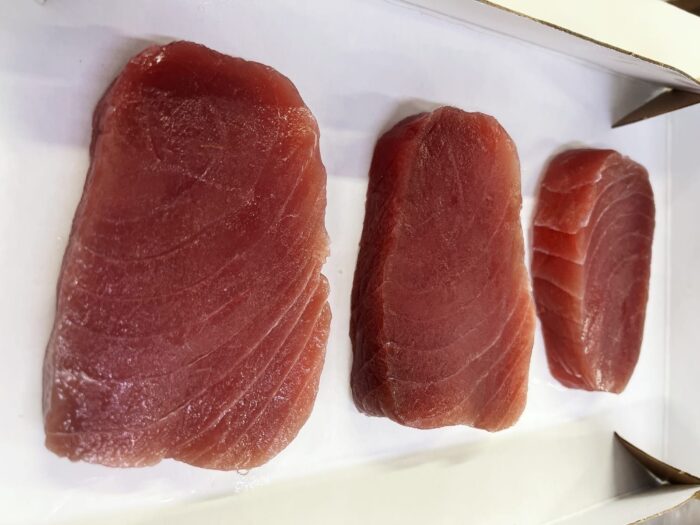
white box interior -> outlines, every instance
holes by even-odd
[[[697,228],[700,223],[700,152],[697,145],[700,134],[700,105],[673,114],[670,118],[669,151],[669,169],[671,173],[669,192],[669,276],[667,283],[669,298],[668,340],[667,345],[667,404],[665,426],[666,456],[669,462],[696,475],[700,475],[700,386],[697,381],[700,370],[700,347],[698,333],[700,318],[700,275],[698,269],[700,258],[700,235]]]
[[[597,69],[518,40],[379,0],[300,1],[132,0],[117,2],[86,0],[49,0],[45,5],[29,2],[0,3],[0,235],[0,331],[4,336],[4,365],[0,370],[0,419],[5,423],[0,438],[0,523],[65,522],[118,510],[153,508],[238,493],[245,502],[265,485],[359,465],[366,469],[402,458],[440,457],[446,449],[469,463],[456,480],[481,523],[544,522],[644,486],[635,468],[621,460],[610,439],[614,429],[647,451],[700,472],[700,459],[688,455],[698,441],[698,385],[694,378],[700,362],[693,329],[700,306],[700,280],[694,271],[700,248],[694,230],[700,186],[695,168],[698,112],[677,128],[675,118],[662,117],[612,131],[610,122],[641,103],[654,89],[647,83]],[[128,58],[147,45],[178,39],[194,40],[226,53],[269,64],[291,78],[320,123],[322,156],[328,171],[327,225],[333,251],[324,271],[331,283],[332,328],[319,393],[312,416],[293,443],[269,464],[248,473],[206,471],[168,460],[148,469],[117,470],[59,459],[44,448],[41,414],[41,364],[54,313],[55,285],[72,218],[87,171],[91,116],[95,103]],[[493,114],[513,137],[522,162],[523,226],[528,234],[538,179],[552,153],[577,145],[615,148],[648,167],[658,207],[649,303],[641,359],[626,391],[619,396],[563,389],[549,374],[539,331],[533,351],[528,404],[520,423],[497,436],[463,426],[423,431],[358,414],[349,395],[350,344],[348,333],[350,292],[362,223],[368,168],[376,137],[401,117],[442,104]],[[509,507],[497,506],[503,487],[502,475],[510,480]],[[535,481],[558,480],[544,491]]]
[[[700,19],[662,0],[586,0],[585,7],[558,0],[485,0],[472,1],[454,0],[402,0],[408,4],[420,7],[436,14],[494,29],[508,35],[597,64],[611,70],[664,85],[700,93],[700,61],[697,56],[698,36],[700,32]]]

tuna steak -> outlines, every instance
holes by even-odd
[[[642,166],[614,151],[582,149],[564,152],[553,159],[543,177],[534,223],[532,275],[538,316],[541,321],[550,370],[561,383],[568,387],[619,393],[624,390],[639,359],[648,293],[655,208],[648,174]]]
[[[55,321],[44,364],[44,416],[47,447],[60,456],[111,466],[129,467],[151,465],[166,457],[215,470],[257,467],[277,454],[293,439],[309,415],[316,395],[329,327],[328,286],[320,271],[328,252],[324,223],[326,174],[319,155],[317,124],[290,81],[270,67],[226,56],[192,43],[178,42],[162,47],[150,47],[131,60],[105,94],[94,112],[91,163],[61,269]]]
[[[405,119],[381,137],[376,146],[369,177],[365,219],[353,288],[351,331],[354,355],[351,384],[356,407],[369,415],[384,416],[407,426],[426,428],[463,424],[494,431],[514,425],[525,405],[534,326],[534,312],[525,265],[520,213],[521,205],[519,161],[513,141],[493,117],[446,107]]]

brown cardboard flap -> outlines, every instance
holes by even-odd
[[[685,501],[676,506],[652,516],[637,521],[630,525],[642,524],[649,525],[687,525],[700,523],[700,490]]]
[[[679,8],[694,14],[700,16],[700,0],[671,0],[669,3]]]
[[[665,91],[623,117],[613,124],[614,128],[640,121],[649,118],[687,107],[695,104],[700,103],[700,94],[696,93],[692,93],[675,89]]]
[[[620,436],[619,434],[615,433],[615,437],[624,448],[651,473],[660,480],[673,484],[690,485],[700,485],[700,478],[691,474],[687,473],[656,458],[643,451]]]

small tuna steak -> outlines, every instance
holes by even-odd
[[[554,158],[547,169],[542,182],[534,220],[532,275],[537,310],[542,326],[550,371],[566,387],[619,393],[627,386],[639,357],[647,304],[655,210],[652,191],[647,171],[640,165],[612,150],[579,149],[567,151]]]
[[[463,424],[494,431],[513,425],[524,409],[534,328],[534,312],[525,265],[520,213],[521,205],[519,161],[513,141],[493,117],[447,107],[405,119],[388,131],[377,143],[370,172],[364,226],[353,286],[351,332],[354,355],[351,384],[356,407],[369,415],[384,416],[407,426],[426,428]]]
[[[131,60],[105,94],[94,112],[91,163],[61,269],[55,322],[44,363],[44,415],[47,447],[60,456],[111,466],[128,467],[150,465],[167,458],[214,469],[246,469],[265,463],[291,442],[309,415],[316,395],[329,327],[328,286],[320,271],[328,252],[324,223],[326,174],[319,155],[317,124],[290,81],[270,67],[226,56],[193,43],[179,42],[147,49]]]

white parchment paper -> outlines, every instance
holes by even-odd
[[[491,438],[487,432],[461,427],[421,431],[357,413],[348,391],[351,351],[348,333],[350,291],[363,217],[367,172],[376,137],[404,115],[446,104],[494,115],[514,138],[522,162],[523,224],[528,234],[537,181],[549,156],[565,147],[581,144],[616,148],[645,165],[651,173],[658,208],[650,300],[642,356],[629,388],[620,396],[579,392],[560,387],[549,375],[539,332],[533,353],[528,406],[520,422],[508,434],[544,429],[597,414],[612,414],[616,428],[652,452],[661,448],[665,378],[667,122],[665,117],[612,131],[609,123],[645,99],[652,92],[650,85],[617,76],[509,38],[381,0],[288,1],[200,0],[51,0],[45,4],[17,1],[0,3],[0,344],[3,360],[0,369],[0,523],[64,522],[113,510],[222,495],[281,479],[460,443]],[[163,43],[176,39],[194,40],[226,53],[269,64],[291,78],[320,123],[323,160],[329,172],[327,222],[333,252],[324,270],[331,283],[332,329],[318,398],[312,416],[295,441],[272,462],[249,473],[208,471],[169,461],[148,469],[119,470],[62,460],[45,450],[41,414],[41,364],[53,317],[56,280],[69,228],[87,170],[92,108],[128,57],[154,42]]]

